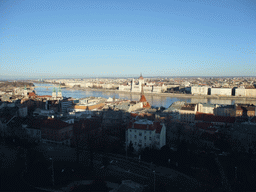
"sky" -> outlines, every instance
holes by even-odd
[[[140,73],[145,76],[255,76],[256,72],[256,0],[216,0],[212,1],[202,0],[125,0],[93,0],[89,1],[85,0],[0,0],[0,78],[64,78],[109,77],[122,77],[135,76],[139,77]]]

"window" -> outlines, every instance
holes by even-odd
[[[145,148],[146,147],[146,143],[144,143]]]
[[[149,140],[151,140],[151,137],[149,137]]]
[[[145,141],[146,140],[146,136],[144,136]]]
[[[137,142],[135,142],[135,145],[137,145]]]
[[[134,139],[135,138],[138,136],[134,135]]]
[[[142,136],[142,133],[140,131],[139,136]]]
[[[130,131],[131,132],[132,132],[131,128]]]
[[[146,131],[143,132],[146,134]]]
[[[150,134],[151,136],[151,132],[150,130]]]
[[[142,140],[139,140],[139,143],[142,143]]]
[[[135,131],[136,133],[136,130]]]

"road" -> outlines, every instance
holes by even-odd
[[[144,162],[139,162],[139,159],[129,158],[127,159],[123,156],[118,155],[114,154],[108,154],[109,161],[115,160],[108,167],[102,170],[100,168],[104,165],[102,164],[103,154],[94,153],[94,165],[96,169],[96,174],[103,175],[109,178],[115,178],[119,180],[125,180],[129,179],[146,185],[152,185],[154,182],[154,175],[153,170],[156,170],[155,176],[156,186],[165,186],[173,187],[176,185],[177,189],[181,188],[190,190],[197,188],[199,184],[196,180],[191,178],[174,170],[163,167],[152,165],[148,163]],[[64,146],[59,146],[52,144],[42,144],[36,148],[44,153],[45,158],[52,158],[58,160],[72,161],[75,162],[76,158],[76,153],[75,149]],[[80,161],[82,161],[89,164],[89,152],[83,150],[80,155]]]

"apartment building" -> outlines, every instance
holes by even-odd
[[[67,123],[60,120],[54,119],[45,119],[47,120],[42,120],[41,123],[40,127],[41,127],[42,138],[42,142],[47,142],[61,144],[70,145],[70,141],[73,134],[73,125]]]
[[[152,147],[154,144],[159,150],[162,146],[166,145],[166,128],[164,124],[159,122],[154,121],[145,119],[139,119],[137,120],[131,120],[127,129],[126,134],[126,147],[127,145],[127,148],[131,141],[132,143],[134,148],[137,152],[140,149],[147,147]]]
[[[238,87],[240,88],[235,89],[235,96],[242,97],[256,97],[256,89],[252,88],[251,89],[247,89],[242,87]]]
[[[189,104],[185,103],[181,108],[179,111],[179,120],[182,122],[189,123],[193,123],[195,119],[195,115],[197,111],[197,104],[191,104],[191,103]]]
[[[205,113],[214,114],[214,109],[219,105],[204,103],[200,103],[196,104],[198,105],[198,112]]]
[[[224,116],[235,117],[236,115],[236,110],[234,105],[225,105],[223,106],[219,106],[214,109],[214,113],[213,114],[217,116]]]
[[[191,94],[196,95],[208,95],[208,93],[209,87],[207,86],[192,86],[191,89]]]
[[[232,96],[232,88],[211,88],[211,95],[222,96]]]
[[[235,106],[236,114],[237,118],[238,116],[251,117],[255,116],[255,111],[256,109],[254,105],[242,104],[236,104]]]

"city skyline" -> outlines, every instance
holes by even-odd
[[[59,1],[34,1],[30,0],[20,1],[0,1],[1,16],[0,21],[1,25],[0,46],[0,79],[74,78],[102,77],[117,78],[138,77],[141,71],[144,77],[167,76],[175,76],[188,77],[196,76],[200,77],[237,76],[255,76],[256,71],[254,66],[256,61],[255,42],[256,37],[255,32],[256,5],[253,1],[247,0],[221,1],[207,2],[190,0],[172,1],[103,1],[86,1],[76,0],[71,2],[67,0]]]

